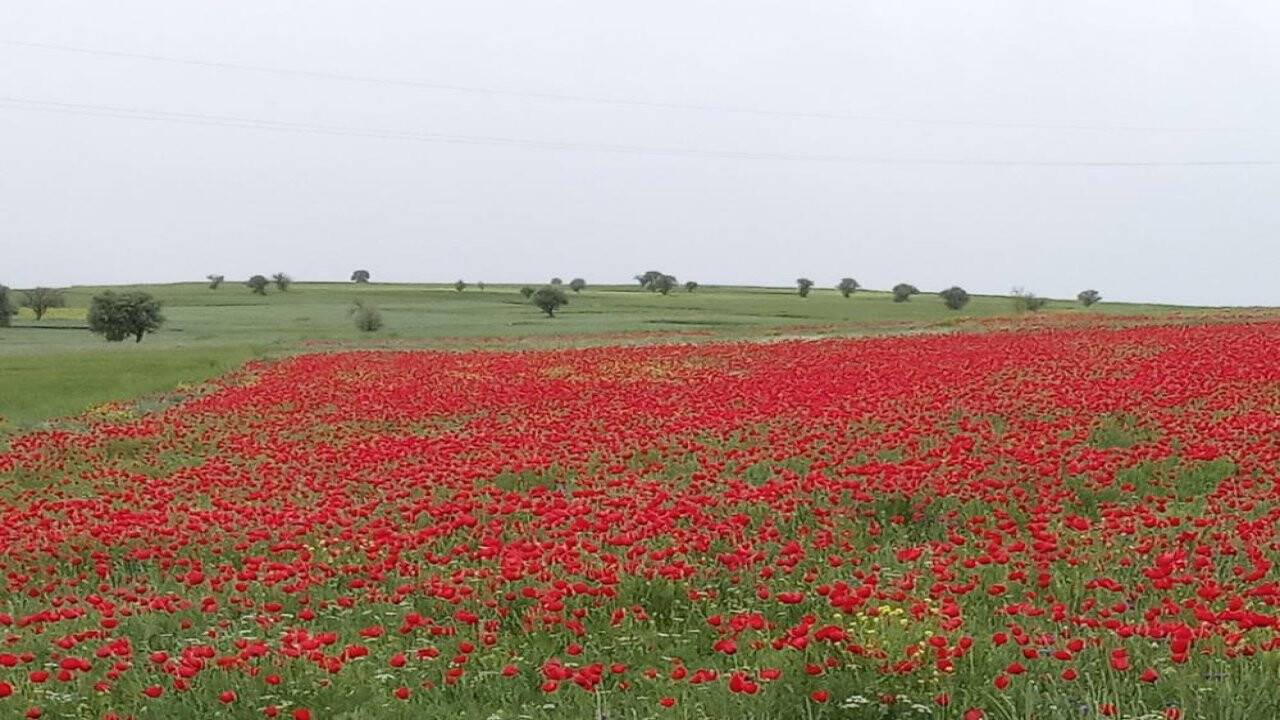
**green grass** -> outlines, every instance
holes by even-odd
[[[887,293],[860,291],[847,300],[831,289],[815,289],[807,299],[786,288],[701,287],[695,294],[678,291],[666,297],[628,286],[588,287],[553,319],[548,319],[518,295],[518,286],[504,285],[458,292],[444,285],[299,283],[283,294],[272,290],[266,297],[254,295],[240,284],[230,283],[215,291],[200,283],[137,286],[156,295],[164,304],[167,323],[141,343],[108,344],[85,329],[84,312],[99,287],[74,287],[67,291],[67,305],[38,322],[24,309],[10,328],[0,328],[0,415],[11,429],[28,427],[50,417],[76,413],[99,403],[129,399],[218,375],[252,358],[278,356],[310,348],[351,347],[551,347],[608,342],[649,341],[663,337],[692,340],[827,334],[853,335],[912,331],[949,326],[964,319],[1012,315],[1013,306],[1007,297],[976,296],[960,313],[947,310],[935,295],[921,295],[906,303],[894,303]],[[1073,302],[1051,301],[1045,313],[1158,314],[1180,307],[1105,303],[1086,311]],[[378,307],[386,322],[384,330],[368,336],[357,332],[346,311],[356,298]]]
[[[202,381],[234,369],[262,352],[248,346],[216,346],[205,348],[134,349],[123,345],[73,352],[61,352],[49,357],[31,353],[0,357],[0,391],[5,418],[19,427],[47,417],[79,413],[91,405],[109,401],[126,399],[173,388],[184,383]]]

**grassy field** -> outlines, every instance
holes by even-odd
[[[289,291],[257,296],[235,282],[213,291],[202,283],[138,286],[163,300],[167,322],[161,330],[140,343],[108,343],[85,330],[84,311],[99,287],[73,287],[66,292],[67,307],[54,310],[39,323],[24,309],[9,327],[0,330],[0,426],[18,430],[50,417],[76,413],[98,403],[127,399],[219,375],[253,358],[283,356],[300,350],[376,346],[452,348],[478,347],[546,347],[603,343],[820,335],[877,334],[935,329],[971,319],[1010,315],[1014,308],[1007,297],[976,296],[961,312],[948,311],[935,295],[923,294],[906,303],[894,303],[888,293],[860,291],[847,300],[833,289],[815,289],[808,298],[799,298],[792,288],[704,287],[695,292],[663,296],[631,286],[588,287],[552,320],[522,299],[516,286],[491,286],[459,292],[444,285],[297,283]],[[1184,309],[1167,306],[1104,303],[1086,311],[1073,301],[1051,301],[1046,313],[1149,315]],[[356,298],[378,307],[386,322],[384,330],[366,336],[355,330],[347,311]]]

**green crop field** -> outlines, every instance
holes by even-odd
[[[518,294],[519,286],[495,285],[457,292],[452,286],[407,284],[296,283],[287,291],[258,296],[236,282],[212,291],[203,283],[137,286],[163,301],[166,324],[142,342],[109,343],[87,331],[84,314],[92,296],[106,287],[73,287],[66,292],[66,307],[54,309],[39,322],[24,308],[9,328],[0,328],[0,417],[9,431],[28,427],[50,417],[73,414],[100,403],[129,399],[217,376],[254,358],[276,357],[305,350],[362,347],[549,347],[587,344],[911,332],[946,329],[971,319],[1013,315],[1013,305],[1008,297],[977,296],[961,311],[949,311],[934,294],[922,294],[905,303],[894,303],[889,293],[861,291],[846,299],[833,289],[816,289],[805,299],[789,288],[702,287],[690,294],[680,290],[665,297],[631,285],[590,287],[570,297],[570,304],[549,319]],[[1052,300],[1042,314],[1152,315],[1185,309],[1168,306],[1104,303],[1086,311],[1073,301]],[[357,332],[347,311],[357,298],[380,309],[386,326],[375,334]]]

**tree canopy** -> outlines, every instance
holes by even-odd
[[[549,285],[539,289],[532,294],[531,298],[531,302],[550,317],[554,317],[555,311],[561,307],[568,304],[569,300],[563,290],[556,286]]]
[[[138,291],[122,292],[106,291],[93,297],[87,315],[89,327],[92,332],[103,335],[107,341],[118,342],[132,336],[137,343],[142,341],[144,334],[154,332],[164,322],[160,302],[148,293]]]

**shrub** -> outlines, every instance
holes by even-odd
[[[800,297],[807,297],[814,283],[811,279],[805,278],[798,278],[796,282],[798,289],[798,293]]]
[[[1092,289],[1081,291],[1077,296],[1078,301],[1086,307],[1090,307],[1101,300],[1101,296],[1099,292]]]
[[[265,295],[269,282],[266,277],[259,275],[253,275],[245,284],[251,289],[254,294]]]
[[[17,309],[12,303],[9,297],[9,288],[0,284],[0,327],[9,327],[11,323],[11,317],[17,313]]]
[[[905,302],[909,300],[912,295],[919,294],[920,291],[913,285],[905,283],[899,283],[892,288],[893,298],[894,302]]]
[[[939,293],[947,308],[953,310],[958,310],[962,308],[969,302],[970,298],[969,294],[962,288],[958,286],[953,286]]]
[[[273,274],[272,279],[278,290],[283,291],[281,292],[287,291],[292,282],[292,278],[288,275],[282,272]]]
[[[370,282],[371,275],[368,270],[358,269],[352,273],[350,280],[356,283],[363,284]]]
[[[527,285],[520,288],[520,293],[526,300],[530,298],[534,295],[535,291],[533,287]]]
[[[684,285],[685,291],[691,293],[698,289],[699,285],[696,281],[687,281]]]
[[[567,305],[569,301],[567,295],[558,287],[550,285],[539,289],[532,294],[531,298],[531,302],[550,317],[554,317],[555,311],[562,306]]]
[[[657,292],[663,295],[668,295],[678,284],[677,278],[670,275],[662,274],[653,280],[649,289]]]
[[[218,289],[225,279],[224,275],[211,274],[206,276],[208,283],[208,287],[210,290],[214,290]]]
[[[453,286],[456,292],[460,292],[464,291],[468,285],[464,280],[460,279],[455,282]]]
[[[1011,290],[1011,296],[1015,311],[1020,313],[1029,312],[1036,312],[1043,308],[1048,301],[1044,298],[1038,297],[1033,293],[1027,291],[1020,287]]]
[[[49,308],[65,307],[65,300],[62,290],[43,287],[38,287],[30,290],[24,291],[21,306],[32,310],[36,320],[41,320]]]
[[[119,293],[107,291],[93,297],[88,312],[88,323],[91,331],[104,336],[107,341],[117,342],[131,336],[135,338],[135,342],[141,342],[144,334],[153,332],[165,321],[160,312],[161,305],[154,297],[147,293],[138,291]]]
[[[349,312],[357,329],[363,332],[375,332],[383,327],[383,322],[381,314],[376,308],[364,304],[362,300],[356,300]]]
[[[841,293],[843,297],[848,298],[853,292],[857,290],[860,286],[856,280],[852,278],[846,277],[847,278],[842,278],[836,287]]]
[[[575,278],[570,281],[569,286],[573,292],[578,293],[586,287],[586,283],[584,279],[580,278]]]

